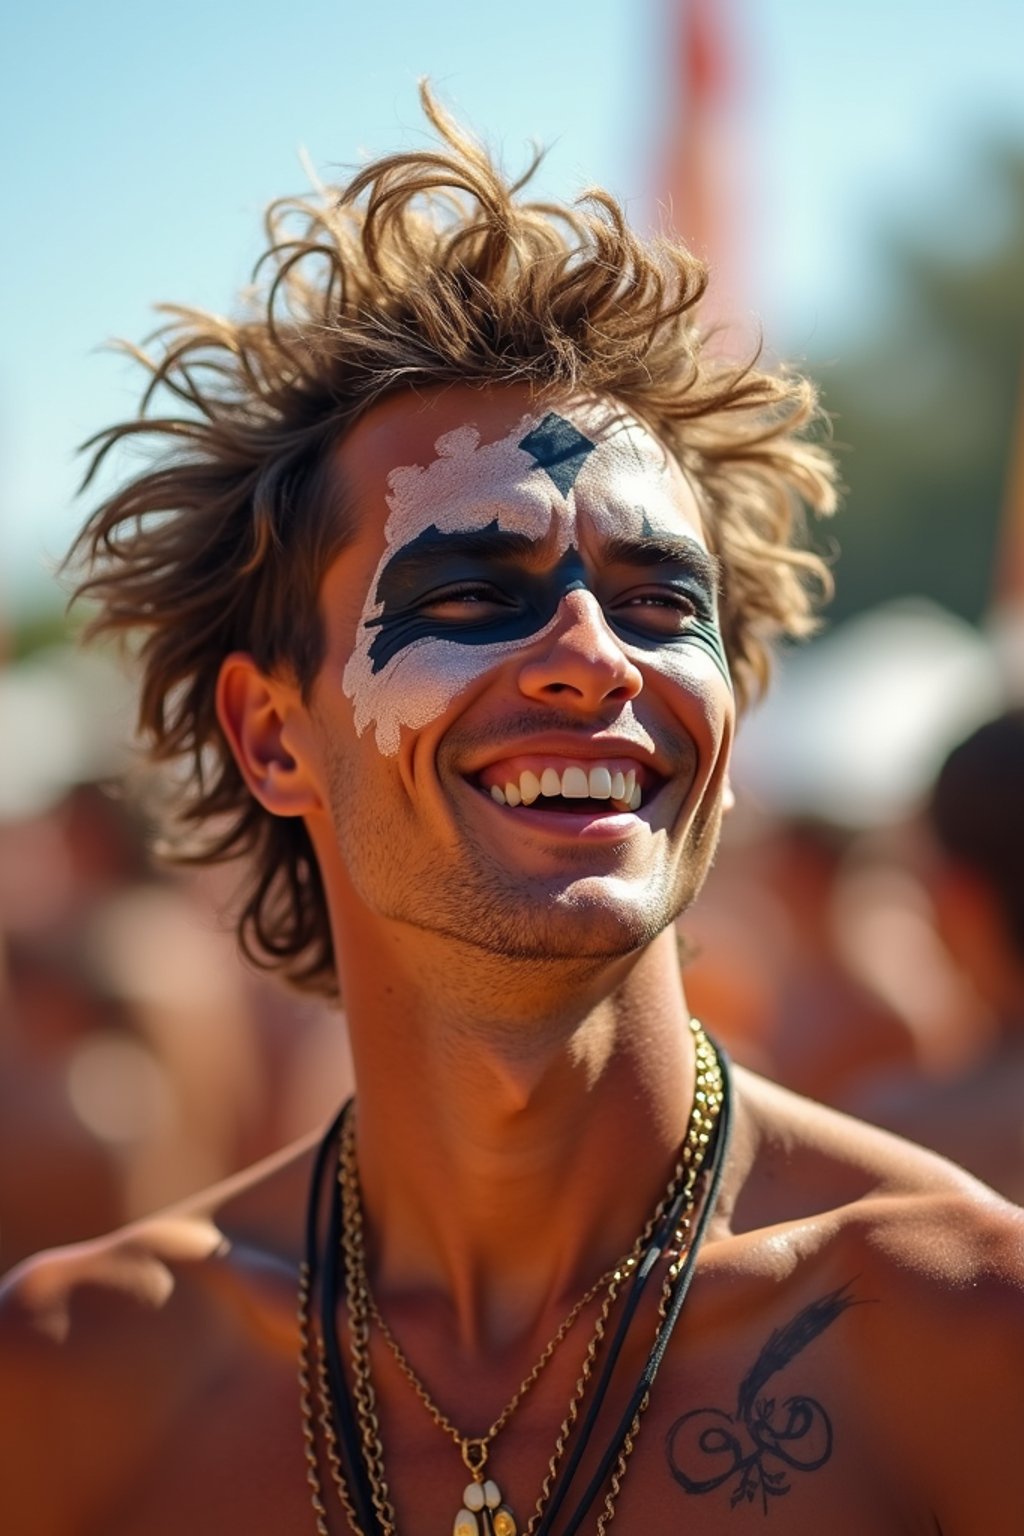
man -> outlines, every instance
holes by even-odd
[[[157,759],[192,761],[180,815],[212,858],[245,853],[253,873],[240,927],[250,953],[298,983],[344,996],[358,1084],[355,1108],[323,1139],[110,1239],[46,1257],[14,1279],[3,1317],[3,1526],[23,1533],[406,1532],[646,1532],[1019,1533],[1024,1507],[1011,1467],[1024,1423],[1021,1217],[946,1163],[736,1071],[734,1083],[686,1011],[672,922],[699,891],[719,833],[736,711],[764,682],[770,636],[806,631],[818,560],[789,546],[797,502],[831,506],[828,459],[796,434],[813,414],[809,385],[706,357],[692,319],[705,274],[685,250],[643,248],[604,194],[573,210],[522,206],[479,149],[427,104],[444,145],[369,166],[337,207],[278,206],[264,304],[235,324],[187,313],[152,368],[186,409],[112,430],[98,447],[150,430],[176,450],[104,503],[85,532],[102,629],[142,629],[142,719]]]
[[[976,993],[983,1015],[978,1027],[983,1044],[968,1067],[942,1081],[924,1082],[919,1075],[894,1076],[863,1095],[857,1106],[875,1122],[944,1153],[1014,1201],[1024,1201],[1024,820],[1021,816],[1021,793],[1024,782],[1024,710],[1017,706],[982,724],[955,746],[942,765],[925,810],[923,832],[930,835],[922,856],[922,872],[932,899],[941,936]]]

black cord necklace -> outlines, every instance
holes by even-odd
[[[326,1240],[322,1250],[319,1242],[323,1184],[329,1166],[333,1172],[341,1133],[354,1101],[350,1097],[332,1122],[319,1146],[311,1180],[306,1223],[306,1262],[308,1270],[310,1298],[316,1296],[320,1251],[324,1254],[323,1275],[320,1291],[321,1332],[331,1393],[331,1410],[346,1480],[363,1536],[380,1536],[380,1526],[374,1509],[351,1399],[344,1376],[336,1322],[336,1308],[338,1295],[341,1218],[340,1194],[336,1179],[330,1178],[331,1198],[329,1203]]]
[[[705,1169],[707,1187],[685,1259],[677,1277],[670,1305],[658,1330],[648,1359],[597,1469],[574,1509],[568,1516],[561,1536],[574,1536],[607,1477],[643,1401],[650,1390],[681,1312],[693,1278],[697,1259],[720,1193],[731,1130],[731,1077],[728,1056],[716,1046],[722,1080],[722,1101]],[[628,1314],[624,1311],[586,1417],[560,1482],[554,1489],[536,1536],[548,1536],[582,1459],[605,1396],[639,1297],[630,1296]],[[648,1275],[655,1268],[674,1229],[679,1210],[678,1196],[673,1211],[667,1213],[644,1261]]]
[[[329,1165],[337,1160],[340,1137],[353,1102],[350,1098],[333,1121],[320,1144],[311,1179],[306,1225],[306,1259],[311,1297],[321,1272],[320,1253],[324,1254],[320,1292],[320,1317],[332,1416],[345,1477],[363,1536],[384,1536],[373,1502],[350,1393],[342,1363],[336,1311],[341,1281],[341,1198],[337,1180],[332,1176],[325,1245],[321,1251],[320,1234],[323,1185]],[[672,1297],[644,1367],[595,1472],[575,1506],[567,1513],[561,1536],[574,1536],[609,1474],[644,1399],[650,1391],[688,1294],[697,1259],[720,1193],[731,1127],[731,1082],[728,1056],[715,1046],[722,1079],[721,1106],[701,1176],[706,1188],[687,1253],[673,1287]],[[572,1451],[550,1497],[536,1536],[551,1536],[552,1527],[568,1495],[588,1445],[627,1336],[646,1287],[676,1229],[687,1196],[682,1188],[667,1208],[635,1272],[600,1375]]]

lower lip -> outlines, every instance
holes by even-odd
[[[597,842],[612,842],[621,841],[642,828],[647,829],[647,824],[636,812],[618,811],[588,811],[574,812],[555,810],[542,811],[521,805],[515,808],[500,805],[487,792],[477,791],[483,801],[510,826],[514,824],[525,830],[535,830],[562,840]]]

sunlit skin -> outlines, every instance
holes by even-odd
[[[534,408],[496,442],[483,438],[475,421],[440,434],[427,463],[392,468],[385,476],[385,547],[368,586],[356,638],[342,681],[360,732],[372,721],[380,749],[389,755],[398,750],[401,727],[423,724],[496,663],[554,626],[563,594],[590,589],[620,640],[644,650],[650,663],[686,682],[687,668],[681,661],[694,644],[703,645],[729,677],[716,612],[717,573],[704,548],[693,490],[672,459],[639,423],[608,405],[579,401],[559,411]],[[588,572],[582,546],[596,544],[597,565]]]
[[[323,797],[334,813],[329,835],[313,829],[325,861],[342,849],[345,885],[352,884],[370,907],[477,946],[547,958],[558,952],[563,923],[567,952],[579,955],[582,913],[588,916],[587,940],[596,950],[623,955],[661,929],[692,896],[712,851],[733,722],[732,691],[705,643],[688,632],[715,607],[714,566],[706,552],[696,498],[680,471],[636,424],[589,402],[575,413],[599,441],[568,499],[536,468],[494,478],[453,519],[450,504],[424,494],[415,507],[400,506],[399,542],[381,555],[381,524],[394,524],[395,460],[435,465],[439,430],[468,413],[484,445],[529,426],[529,398],[515,390],[490,399],[475,391],[452,391],[409,421],[405,400],[383,407],[354,432],[339,457],[340,478],[359,509],[360,537],[327,574],[322,595],[329,650],[311,710],[325,763]],[[486,791],[531,764],[538,774],[582,762],[635,770],[645,786],[639,814],[615,814],[613,805],[586,802],[594,814],[499,808]],[[456,529],[406,575],[399,618],[412,636],[374,678],[376,714],[360,725],[361,690],[353,662],[384,629],[370,629],[383,568],[393,590],[402,554],[447,515]],[[381,726],[414,714],[437,676],[452,678],[433,713],[416,729],[402,727],[395,752],[380,752]],[[513,546],[495,553],[465,552],[468,530],[495,530]],[[631,438],[647,445],[650,458],[638,477]],[[661,533],[642,534],[638,498],[646,494],[645,514]],[[645,546],[662,556],[657,566],[638,563]]]
[[[323,578],[324,661],[307,700],[289,675],[265,675],[245,652],[222,661],[219,720],[253,795],[275,815],[304,817],[323,874],[358,1083],[358,1143],[371,1277],[382,1309],[434,1397],[467,1435],[486,1430],[580,1295],[630,1246],[666,1182],[690,1112],[695,1071],[673,922],[707,875],[726,801],[735,705],[717,633],[723,598],[700,493],[655,438],[612,402],[462,387],[392,397],[369,412],[336,448],[336,498],[354,533]],[[1019,1536],[1023,1508],[1012,1463],[1024,1428],[1024,1232],[1021,1215],[941,1160],[736,1070],[735,1126],[719,1205],[624,1484],[614,1528],[632,1536],[749,1536]],[[14,1278],[0,1312],[0,1445],[13,1451],[0,1486],[0,1527],[27,1536],[213,1536],[313,1531],[297,1404],[295,1307],[312,1152],[307,1144],[126,1233],[41,1260]],[[372,1361],[389,1484],[402,1536],[451,1531],[467,1471],[374,1334]],[[582,1317],[494,1445],[492,1470],[525,1529],[578,1376],[597,1305]],[[555,477],[519,446],[552,415],[586,439],[573,480],[554,459]],[[610,1399],[616,1418],[655,1333],[659,1284],[641,1306]],[[598,772],[588,797],[533,794],[547,772]],[[347,1529],[329,1486],[330,1531]]]
[[[524,477],[537,502],[518,514],[522,547],[498,560],[441,561],[412,594],[455,646],[464,627],[523,601],[523,589],[552,574],[569,549],[578,550],[582,579],[535,632],[491,646],[466,645],[473,672],[442,710],[415,729],[403,727],[397,753],[381,752],[373,720],[360,733],[344,681],[379,583],[395,468],[436,463],[438,437],[470,421],[482,444],[501,443],[543,415],[525,392],[457,389],[422,404],[402,397],[378,409],[350,435],[338,457],[339,482],[356,514],[358,535],[325,575],[322,598],[328,651],[309,711],[290,716],[291,747],[315,797],[306,813],[328,888],[360,1086],[360,1145],[367,1198],[381,1233],[382,1282],[442,1283],[456,1301],[461,1338],[494,1344],[572,1283],[568,1278],[630,1246],[638,1188],[654,1199],[684,1128],[693,1081],[672,920],[703,879],[717,834],[734,713],[729,682],[705,645],[685,641],[696,587],[713,610],[713,579],[694,491],[658,445],[611,406],[555,402],[598,443],[569,498],[536,469],[495,480],[459,518],[460,528],[500,522],[525,503]],[[633,764],[645,783],[645,801],[636,813],[588,800],[588,811],[499,806],[486,787],[526,761],[558,768],[591,761]],[[613,543],[629,532],[640,543],[639,490],[674,558],[651,569]],[[552,1166],[584,1157],[605,1192],[590,1211]],[[444,514],[431,505],[399,530],[402,545]],[[620,446],[629,431],[649,450],[644,462],[630,444],[625,464]],[[622,1187],[622,1216],[609,1224],[607,1202]],[[600,1101],[606,1116],[599,1131],[588,1130],[591,1108]],[[631,1167],[621,1166],[621,1137],[633,1142]],[[411,691],[395,667],[392,693]],[[562,1220],[551,1189],[567,1193]],[[413,1219],[392,1220],[393,1201]]]

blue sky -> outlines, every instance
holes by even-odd
[[[322,173],[424,138],[415,80],[428,73],[444,99],[518,167],[532,136],[551,146],[538,190],[562,197],[596,181],[622,196],[638,224],[651,217],[651,167],[664,97],[664,61],[671,0],[519,0],[507,7],[480,0],[301,0],[181,1],[166,7],[106,0],[86,5],[39,0],[8,18],[0,77],[5,225],[0,255],[5,327],[0,366],[0,610],[23,611],[44,588],[46,560],[60,554],[83,509],[73,504],[76,442],[134,408],[134,373],[100,346],[109,336],[141,337],[152,325],[151,302],[170,298],[224,310],[259,251],[259,211],[272,196],[304,188],[300,148]],[[881,225],[926,220],[938,238],[969,242],[986,228],[985,190],[971,175],[975,150],[995,135],[1024,142],[1024,9],[1017,0],[983,0],[945,5],[873,0],[842,6],[826,0],[721,0],[741,41],[743,92],[734,132],[743,197],[742,222],[747,293],[773,350],[836,358],[874,328],[892,302],[877,244]]]

